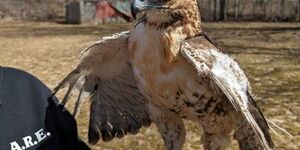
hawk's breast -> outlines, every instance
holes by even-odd
[[[164,54],[164,44],[169,44],[162,41],[163,35],[162,30],[156,30],[145,27],[143,24],[139,24],[131,33],[129,50],[135,76],[142,91],[148,96],[152,97],[150,101],[151,102],[161,107],[165,107],[173,111],[183,112],[184,115],[189,115],[196,109],[194,108],[201,109],[206,105],[203,105],[212,98],[212,94],[208,88],[208,81],[202,80],[198,78],[192,66],[188,64],[180,54],[170,61],[165,59]],[[190,108],[186,106],[194,106]]]

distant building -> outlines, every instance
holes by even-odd
[[[71,2],[66,5],[66,21],[67,23],[71,23],[94,22],[106,23],[109,22],[118,22],[131,21],[132,19],[130,9],[131,1],[129,0],[97,0],[81,0],[83,1]]]
[[[57,18],[64,19],[70,23],[95,22],[105,23],[108,22],[122,22],[125,20],[130,20],[131,15],[130,10],[131,4],[133,0],[0,0],[0,17],[8,17],[27,20],[38,20],[42,21],[57,20]],[[300,21],[300,0],[198,0],[199,7],[201,12],[202,20],[207,21]]]

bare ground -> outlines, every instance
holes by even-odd
[[[292,137],[288,136],[280,132],[280,136],[272,133],[277,149],[296,150],[300,149],[300,23],[246,23],[206,23],[202,26],[214,37],[218,40],[221,44],[241,65],[245,70],[252,84],[258,104],[268,118],[279,125],[284,128],[294,136]],[[0,65],[19,68],[27,71],[38,77],[52,89],[78,62],[78,57],[81,50],[104,35],[114,32],[128,29],[131,25],[79,25],[79,26],[50,23],[24,22],[0,22]],[[93,149],[103,149],[107,150],[122,149],[142,150],[163,149],[163,145],[162,140],[155,126],[153,124],[151,127],[142,129],[140,134],[133,136],[131,135],[123,139],[118,139],[108,143],[99,142]],[[193,149],[201,149],[200,142],[200,136],[201,132],[193,122],[186,121],[187,133],[187,140],[184,149],[188,150]],[[78,124],[80,136],[86,141],[89,108],[86,101],[78,119]],[[235,141],[232,147],[232,149],[237,149]],[[68,108],[72,109],[72,103]]]

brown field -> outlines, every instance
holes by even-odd
[[[267,118],[284,128],[294,136],[290,137],[280,131],[278,136],[273,131],[272,135],[278,149],[293,150],[300,150],[300,23],[246,23],[206,23],[202,26],[214,37],[215,37],[234,59],[238,61],[245,70],[252,84],[258,104],[261,107]],[[78,62],[78,57],[81,50],[104,35],[114,32],[128,29],[131,25],[66,25],[51,23],[15,22],[0,22],[0,65],[14,67],[25,70],[39,78],[52,89]],[[100,142],[91,148],[95,149],[114,150],[139,150],[141,149],[146,150],[163,149],[162,140],[155,126],[153,124],[150,128],[142,129],[140,134],[133,136],[131,135],[123,139],[117,139],[109,143]],[[187,138],[184,150],[197,149],[201,149],[200,140],[201,130],[197,129],[197,125],[186,120],[187,134]],[[86,141],[87,140],[88,108],[88,102],[85,102],[84,106],[78,118],[78,123],[80,136]],[[234,143],[231,149],[237,149]],[[72,103],[68,107],[71,111]],[[61,92],[59,96],[61,99]]]

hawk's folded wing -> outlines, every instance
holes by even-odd
[[[62,103],[67,103],[70,95],[75,87],[80,90],[74,113],[76,114],[82,99],[82,93],[89,93],[91,103],[90,107],[89,138],[89,143],[96,144],[101,137],[103,141],[109,141],[116,137],[122,138],[128,132],[134,134],[143,126],[150,125],[151,121],[148,114],[145,97],[139,92],[132,70],[131,65],[129,61],[127,44],[128,42],[129,32],[122,32],[104,38],[98,42],[94,43],[83,52],[80,63],[78,65],[54,90],[54,94],[60,89],[68,84],[69,88]]]
[[[262,144],[266,149],[270,149],[274,148],[268,129],[269,129],[267,122],[261,111],[256,104],[251,94],[251,90],[249,85],[248,80],[244,73],[241,69],[238,64],[227,55],[220,50],[218,45],[214,46],[215,45],[209,37],[205,36],[200,36],[190,39],[186,40],[183,44],[181,48],[181,53],[189,63],[190,63],[194,66],[200,77],[208,78],[211,82],[211,86],[215,91],[219,91],[220,94],[225,94],[228,99],[232,104],[236,110],[242,114],[248,123],[253,129],[257,136],[260,140]]]

